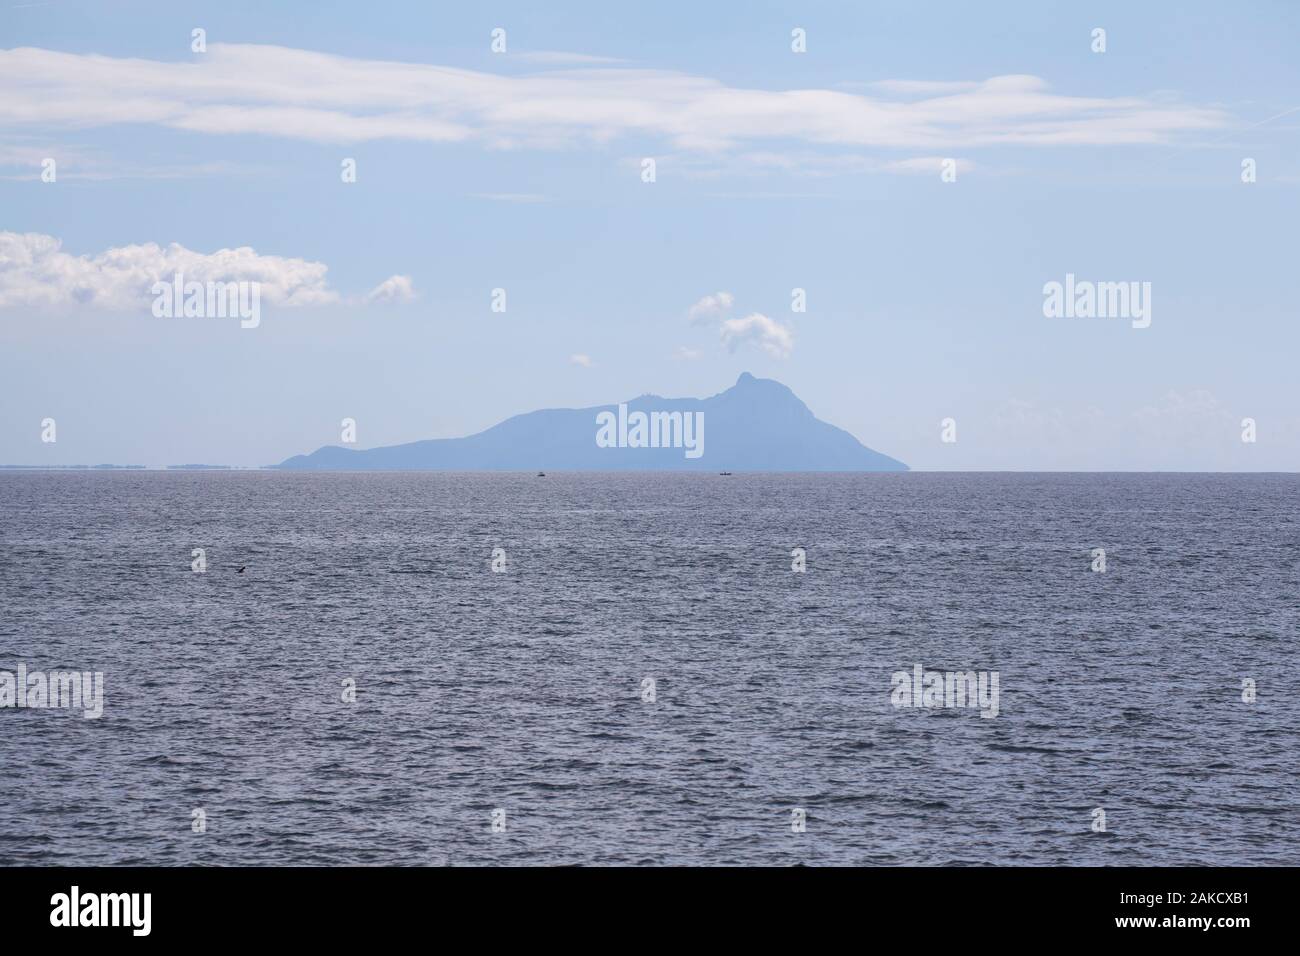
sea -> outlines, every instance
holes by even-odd
[[[0,865],[1300,865],[1300,475],[1083,473],[711,474],[185,472],[0,472],[0,671],[102,673],[102,714],[53,706],[0,706]],[[997,709],[907,692],[904,679],[936,672],[997,676]]]

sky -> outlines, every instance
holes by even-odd
[[[16,3],[0,0],[0,464],[268,464],[339,441],[342,419],[355,420],[358,448],[473,433],[521,411],[615,403],[641,394],[708,397],[732,385],[743,370],[787,384],[819,417],[916,469],[1294,471],[1300,463],[1296,237],[1300,192],[1300,5],[1289,3],[696,3]],[[155,316],[152,282],[187,279],[260,282],[260,320]],[[1044,315],[1045,285],[1066,279],[1149,288],[1147,320]],[[57,441],[41,441],[46,418],[56,421]]]

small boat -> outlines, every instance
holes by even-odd
[[[718,474],[721,476],[730,476],[733,474],[730,472],[725,471]]]
[[[545,477],[545,473],[541,471],[537,472],[537,477]]]

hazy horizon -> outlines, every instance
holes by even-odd
[[[342,447],[363,451],[369,448],[390,447],[407,442],[383,446],[361,444],[349,445],[335,441],[310,448],[290,452],[271,462],[222,461],[212,458],[184,462],[172,461],[134,462],[112,460],[58,463],[0,462],[0,469],[16,470],[63,469],[92,470],[273,470],[288,458],[325,448]],[[1271,469],[1121,468],[1108,469],[1102,468],[1016,468],[946,466],[918,467],[908,464],[907,470],[913,472],[1032,473],[1150,473],[1223,474],[1239,473],[1256,474],[1294,473],[1297,469]],[[631,396],[580,408],[555,408],[523,410],[471,435],[430,436],[412,442],[434,439],[455,439],[473,437],[507,421],[540,412],[571,411],[592,411],[637,398],[653,397],[672,402],[686,400],[702,400],[712,396],[663,396],[643,392],[641,396]],[[769,473],[810,473],[806,469],[792,468],[788,469],[763,469]],[[566,468],[550,465],[551,471],[597,471],[605,469]],[[505,471],[531,471],[534,466],[515,468],[489,469]],[[439,468],[443,471],[473,471],[482,469]]]

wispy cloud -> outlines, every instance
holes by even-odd
[[[673,71],[596,65],[505,75],[435,65],[359,59],[269,45],[213,44],[208,53],[182,63],[25,48],[0,51],[0,121],[8,125],[39,124],[44,129],[146,124],[212,134],[260,134],[328,143],[351,143],[381,139],[435,142],[479,142],[492,147],[579,146],[631,135],[663,139],[672,149],[717,152],[748,143],[933,150],[1011,144],[1053,146],[1170,142],[1186,134],[1224,127],[1229,117],[1219,109],[1177,104],[1162,98],[1070,96],[1052,92],[1038,76],[1012,75],[959,84],[893,80],[884,97],[827,89],[766,90],[731,86],[709,77]]]
[[[370,291],[365,298],[366,303],[403,303],[413,301],[416,296],[411,276],[401,275],[393,275]]]
[[[571,364],[585,368],[589,368],[593,367],[593,362],[590,356],[580,353],[570,354],[569,361]]]

